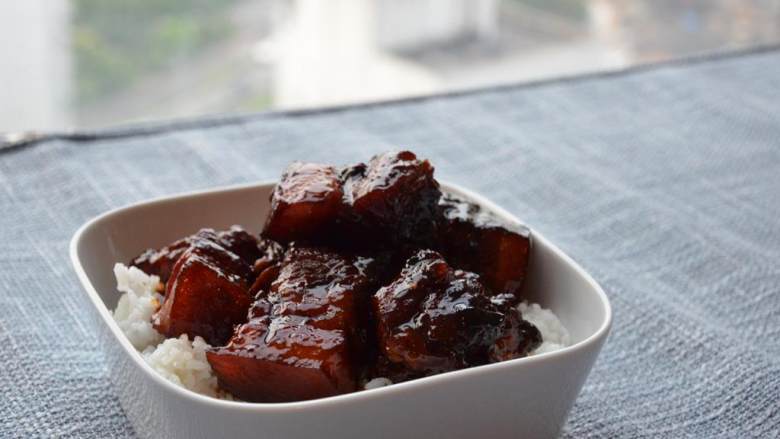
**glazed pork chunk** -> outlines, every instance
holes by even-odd
[[[443,219],[439,234],[437,247],[446,258],[449,263],[457,268],[478,273],[485,286],[497,293],[505,293],[518,294],[526,276],[531,246],[530,231],[524,226],[506,224],[478,205],[448,194],[442,197],[439,203],[442,210]]]
[[[389,377],[392,381],[401,381],[525,355],[542,341],[537,329],[522,320],[514,307],[515,303],[511,295],[493,296],[482,284],[477,274],[451,268],[439,253],[429,250],[421,250],[408,260],[402,271],[392,283],[378,290],[373,299],[373,313],[377,322],[377,334],[380,352],[374,375]]]
[[[223,246],[224,240],[211,231],[202,231],[189,238],[188,246],[178,259],[173,267],[166,286],[165,298],[160,309],[153,318],[153,323],[156,329],[167,337],[175,337],[181,334],[187,334],[191,337],[201,336],[210,344],[222,344],[230,337],[234,324],[245,321],[247,311],[252,302],[248,290],[252,277],[252,267],[237,254]]]
[[[344,256],[333,252],[315,248],[299,248],[294,246],[289,248],[280,266],[277,277],[267,290],[260,290],[250,311],[248,322],[238,327],[226,346],[214,348],[206,355],[222,387],[243,400],[261,402],[279,402],[311,399],[354,391],[365,367],[367,315],[368,300],[375,289],[372,279],[372,259],[355,256]]]
[[[283,173],[271,196],[271,208],[264,227],[263,236],[282,243],[289,243],[295,241],[320,242],[334,232],[346,210],[340,171],[333,166],[308,163],[294,162]]]
[[[295,162],[284,172],[271,197],[271,209],[262,235],[282,243],[297,242],[323,244],[342,249],[373,249],[391,246],[430,243],[440,218],[438,201],[441,194],[437,183],[433,177],[433,168],[427,160],[420,160],[409,151],[383,153],[374,157],[366,164],[362,163],[338,170],[332,166]]]
[[[344,193],[351,207],[349,224],[353,225],[353,230],[361,231],[363,240],[375,241],[391,246],[400,246],[429,245],[436,231],[440,218],[440,209],[437,203],[441,195],[438,184],[433,177],[433,168],[427,160],[419,160],[412,152],[382,153],[372,158],[367,165],[359,164],[344,171]]]
[[[165,297],[160,310],[154,316],[153,323],[156,329],[168,337],[187,334],[191,337],[201,336],[211,344],[222,344],[231,336],[233,324],[245,322],[247,310],[251,304],[251,297],[248,292],[249,287],[262,270],[277,263],[284,251],[281,245],[266,239],[259,239],[239,226],[233,226],[229,229],[221,231],[205,228],[192,235],[174,242],[160,249],[148,249],[131,261],[130,265],[135,266],[148,274],[159,276],[164,285],[161,292]]]
[[[152,275],[157,275],[163,283],[167,282],[175,264],[181,255],[195,242],[201,239],[207,239],[217,243],[226,249],[236,254],[248,264],[253,264],[255,260],[263,255],[262,249],[270,244],[262,242],[239,226],[233,226],[228,230],[217,232],[212,229],[201,229],[198,233],[176,241],[160,249],[148,249],[131,261],[129,265],[137,267],[146,273]]]

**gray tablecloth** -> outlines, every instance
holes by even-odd
[[[210,119],[170,124],[146,125],[99,133],[56,136],[0,152],[0,437],[74,436],[91,438],[130,437],[133,433],[111,388],[94,329],[85,317],[89,306],[68,261],[67,243],[79,224],[108,209],[165,194],[277,177],[291,159],[347,163],[389,148],[408,147],[433,160],[437,175],[487,195],[551,238],[595,276],[604,286],[614,306],[614,330],[567,423],[565,437],[779,437],[780,429],[780,50],[765,50],[608,74],[408,101],[322,111]]]

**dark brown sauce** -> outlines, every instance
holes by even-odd
[[[271,196],[271,208],[260,239],[237,227],[222,232],[206,229],[162,248],[147,250],[131,262],[148,273],[159,275],[166,284],[165,300],[154,318],[155,327],[168,337],[183,334],[203,336],[213,347],[206,354],[222,388],[247,401],[296,401],[354,391],[367,379],[384,376],[396,382],[527,355],[541,342],[541,334],[516,311],[528,267],[531,243],[529,230],[521,226],[509,225],[474,203],[441,192],[430,163],[407,151],[380,154],[367,162],[345,167],[295,162],[286,169]]]
[[[212,349],[207,355],[223,387],[242,399],[253,401],[267,401],[308,399],[356,390],[362,372],[366,366],[361,360],[366,338],[365,303],[374,289],[373,280],[368,273],[372,260],[360,257],[347,257],[326,250],[293,246],[288,250],[277,277],[268,290],[259,291],[246,324],[238,328],[235,335],[225,347]],[[236,373],[230,364],[239,360],[251,369]],[[300,389],[290,382],[310,379],[312,388]],[[271,371],[282,376],[274,381],[263,377]]]
[[[200,233],[192,238],[189,247],[176,262],[166,286],[165,300],[153,319],[154,327],[169,338],[184,334],[203,337],[209,344],[222,344],[230,338],[234,324],[244,321],[251,302],[248,290],[252,275],[251,267],[235,253],[231,252],[214,240],[210,233]]]
[[[514,358],[525,355],[527,351],[509,351],[520,346],[515,339],[505,340],[507,329],[519,338],[522,334],[514,334],[513,328],[517,326],[504,303],[491,301],[492,294],[481,284],[478,275],[460,270],[453,270],[439,253],[428,250],[421,250],[411,258],[398,276],[391,284],[380,289],[373,298],[374,311],[378,324],[378,339],[382,353],[393,366],[384,374],[397,381],[399,376],[424,376],[491,362],[491,352],[495,350],[506,357]]]

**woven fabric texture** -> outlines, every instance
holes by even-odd
[[[438,176],[482,193],[535,227],[577,260],[605,287],[614,308],[613,332],[566,424],[564,437],[702,437],[780,437],[780,51],[769,50],[602,75],[470,93],[333,110],[251,116],[138,127],[89,135],[54,138],[0,151],[0,430],[0,437],[133,437],[133,432],[113,392],[88,314],[89,305],[68,260],[67,245],[75,230],[88,219],[111,208],[166,194],[276,178],[291,159],[341,163],[359,161],[386,149],[406,147],[433,161]]]

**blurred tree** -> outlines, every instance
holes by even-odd
[[[582,20],[587,19],[587,1],[581,0],[512,0],[514,1],[536,9],[567,18],[578,20]]]
[[[228,14],[230,6],[238,0],[119,0],[108,2],[101,0],[73,0],[73,36],[72,40],[75,66],[77,72],[76,96],[77,104],[89,103],[127,87],[144,75],[193,56],[201,49],[228,36],[231,30]]]

